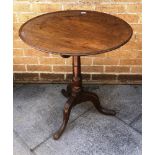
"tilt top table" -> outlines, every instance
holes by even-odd
[[[98,54],[110,51],[120,47],[129,41],[132,35],[132,29],[128,23],[121,19],[111,15],[94,11],[78,10],[68,10],[66,11],[61,11],[50,13],[44,14],[31,19],[22,25],[19,31],[19,35],[22,40],[26,43],[34,48],[39,50],[43,52],[58,54],[65,58],[72,56],[73,68],[73,74],[72,83],[68,85],[66,90],[63,89],[61,92],[68,99],[64,106],[63,115],[63,120],[62,124],[58,130],[53,134],[53,138],[57,140],[61,136],[65,129],[69,119],[70,114],[72,107],[83,102],[87,101],[91,101],[97,110],[101,113],[107,115],[114,115],[117,113],[113,110],[102,108],[98,96],[94,93],[85,91],[82,86],[81,64],[80,60],[80,56],[84,56]]]

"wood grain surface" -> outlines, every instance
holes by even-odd
[[[19,31],[19,35],[22,40],[29,45],[41,51],[51,53],[63,55],[68,55],[72,56],[77,55],[77,56],[92,55],[110,51],[118,48],[128,42],[132,35],[132,29],[130,25],[123,20],[117,17],[104,13],[94,11],[78,10],[68,10],[66,11],[61,11],[50,13],[44,14],[31,19],[22,25]]]

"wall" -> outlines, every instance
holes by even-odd
[[[14,59],[14,82],[22,83],[41,82],[63,82],[68,81],[71,77],[71,72],[72,70],[71,65],[72,63],[71,58],[64,59],[57,55],[46,54],[35,50],[30,47],[21,41],[18,35],[18,31],[21,25],[26,21],[31,18],[44,13],[48,12],[59,11],[57,10],[76,9],[95,10],[97,11],[109,13],[119,17],[125,20],[132,26],[134,33],[131,39],[127,44],[120,48],[111,52],[94,56],[84,57],[82,59],[82,71],[84,74],[83,78],[85,82],[102,83],[141,83],[141,75],[142,69],[141,65],[142,51],[142,43],[141,45],[142,37],[142,27],[141,4],[141,0],[14,0],[14,15],[13,13],[14,21],[14,49],[13,53]]]

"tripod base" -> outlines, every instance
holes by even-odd
[[[53,138],[56,140],[60,138],[60,137],[63,133],[67,125],[69,118],[72,107],[73,107],[78,104],[83,103],[81,102],[91,101],[99,113],[107,115],[112,115],[112,116],[116,115],[116,112],[113,110],[108,109],[101,107],[101,105],[98,96],[94,93],[86,91],[83,90],[82,83],[81,72],[80,57],[78,56],[73,56],[73,79],[72,84],[70,84],[68,85],[66,90],[62,89],[62,94],[68,99],[64,106],[63,115],[63,120],[62,124],[58,130],[53,134]]]

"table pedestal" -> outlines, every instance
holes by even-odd
[[[73,56],[73,76],[72,83],[67,85],[67,90],[64,90],[64,89],[61,91],[64,96],[68,99],[64,106],[63,115],[63,122],[59,129],[53,134],[53,138],[56,140],[60,138],[60,137],[64,131],[67,125],[69,118],[72,107],[73,107],[77,104],[79,104],[83,102],[90,101],[91,101],[97,110],[101,113],[107,115],[113,115],[113,116],[117,113],[113,110],[108,109],[101,107],[101,105],[98,96],[94,93],[86,91],[83,90],[82,84],[81,67],[80,56]]]

